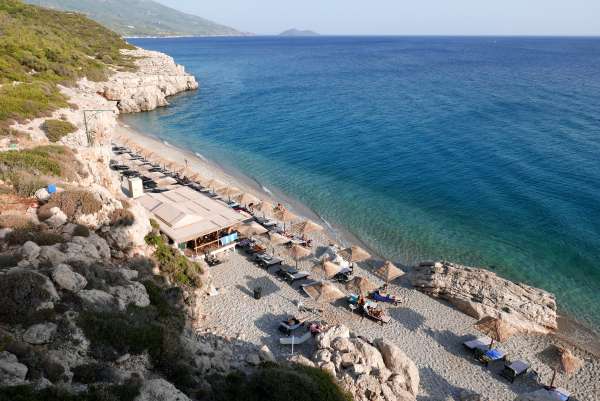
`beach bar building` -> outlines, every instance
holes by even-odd
[[[235,246],[237,235],[234,231],[234,227],[245,221],[250,217],[232,209],[221,202],[210,198],[187,187],[183,186],[175,189],[160,193],[147,193],[138,199],[141,205],[150,212],[152,216],[158,223],[161,232],[165,234],[173,244],[190,256],[195,255],[212,254],[221,252]]]

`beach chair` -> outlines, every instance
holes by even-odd
[[[527,362],[521,360],[517,360],[517,361],[506,363],[501,375],[507,379],[512,383],[518,377],[526,374],[530,366]]]
[[[477,349],[475,351],[478,360],[486,366],[491,362],[502,361],[506,359],[506,353],[500,349],[496,348],[493,348],[486,351]]]
[[[298,319],[294,317],[288,320],[280,322],[278,329],[283,333],[288,336],[290,336],[294,330],[296,330],[301,327],[302,327],[303,323]]]
[[[299,337],[294,336],[284,337],[280,338],[280,344],[285,345],[297,345],[302,344],[307,341],[312,337],[312,335],[310,331],[308,331]]]
[[[282,264],[283,260],[280,258],[270,255],[263,254],[259,259],[258,261],[259,265],[265,268],[269,268],[269,267]]]
[[[293,270],[291,271],[285,271],[283,276],[285,280],[291,284],[292,284],[297,281],[307,279],[311,276],[309,272],[297,271]]]
[[[556,388],[550,389],[548,390],[551,396],[555,397],[557,400],[562,401],[568,401],[570,398],[570,392],[563,388],[558,387],[560,388]]]
[[[474,352],[476,350],[480,350],[484,351],[487,350],[492,342],[492,339],[488,337],[482,337],[478,338],[466,341],[463,343],[464,347],[470,351]]]

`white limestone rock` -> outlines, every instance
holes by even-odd
[[[185,394],[180,391],[172,384],[163,379],[155,379],[153,380],[148,380],[143,383],[140,389],[140,394],[135,399],[135,401],[191,401]]]
[[[24,341],[30,344],[37,345],[48,344],[52,341],[57,329],[57,325],[50,322],[45,322],[47,323],[42,323],[31,326],[27,329],[23,335],[23,341]]]
[[[56,267],[55,267],[52,273],[52,278],[57,285],[61,288],[75,293],[80,291],[86,287],[87,281],[85,277],[80,274],[73,271],[69,265],[65,264],[60,264]]]
[[[380,337],[373,342],[381,354],[388,370],[404,378],[404,383],[406,383],[405,389],[413,395],[416,396],[418,392],[420,378],[418,369],[413,361],[398,347],[394,344]]]
[[[117,299],[112,295],[104,291],[93,289],[91,290],[82,290],[78,292],[78,295],[87,306],[95,310],[100,311],[109,311],[117,307],[118,305]]]
[[[13,386],[27,383],[25,379],[28,371],[28,367],[20,363],[15,355],[5,351],[0,352],[0,386]]]
[[[147,292],[143,284],[139,282],[132,282],[128,285],[122,286],[109,287],[109,293],[116,298],[117,301],[121,310],[125,310],[128,305],[133,304],[140,307],[145,307],[150,305],[150,300]]]
[[[21,250],[21,254],[22,258],[27,260],[28,261],[32,261],[38,258],[40,253],[41,248],[35,243],[31,241],[27,241],[22,245]]]

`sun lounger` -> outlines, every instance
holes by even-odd
[[[359,309],[363,315],[375,321],[379,322],[382,324],[387,323],[392,319],[384,313],[384,311],[378,308],[370,306],[368,302],[367,302]]]
[[[285,345],[298,345],[303,343],[309,340],[312,336],[311,332],[309,331],[308,331],[299,337],[293,336],[280,338],[280,344]]]
[[[299,271],[294,273],[287,271],[286,271],[284,275],[284,279],[287,281],[291,284],[292,284],[297,281],[306,279],[310,277],[310,273],[306,272]]]
[[[298,328],[302,327],[303,323],[298,319],[297,318],[293,318],[286,321],[284,321],[280,322],[279,327],[279,331],[280,331],[288,336],[290,336],[293,331],[298,329]]]
[[[467,349],[471,351],[475,351],[476,349],[481,350],[487,350],[492,342],[492,339],[488,337],[482,337],[467,341],[466,340],[463,344]]]
[[[257,255],[257,261],[262,267],[266,267],[266,268],[277,265],[281,265],[283,261],[282,259],[274,256],[265,254],[260,254],[262,255]]]
[[[555,396],[557,400],[562,401],[568,401],[570,398],[570,392],[563,388],[556,388],[549,390],[552,396]]]
[[[500,374],[507,379],[512,382],[518,377],[525,374],[529,368],[529,364],[524,361],[518,360],[513,362],[505,364],[504,370]]]
[[[497,361],[501,361],[505,359],[507,354],[503,351],[497,348],[493,348],[486,351],[481,351],[481,352],[478,356],[478,360],[487,366],[489,363]]]

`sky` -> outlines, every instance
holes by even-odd
[[[322,34],[359,35],[581,35],[600,35],[600,0],[209,0],[156,0],[161,3],[244,31],[259,34],[276,34],[291,28],[314,30]]]

